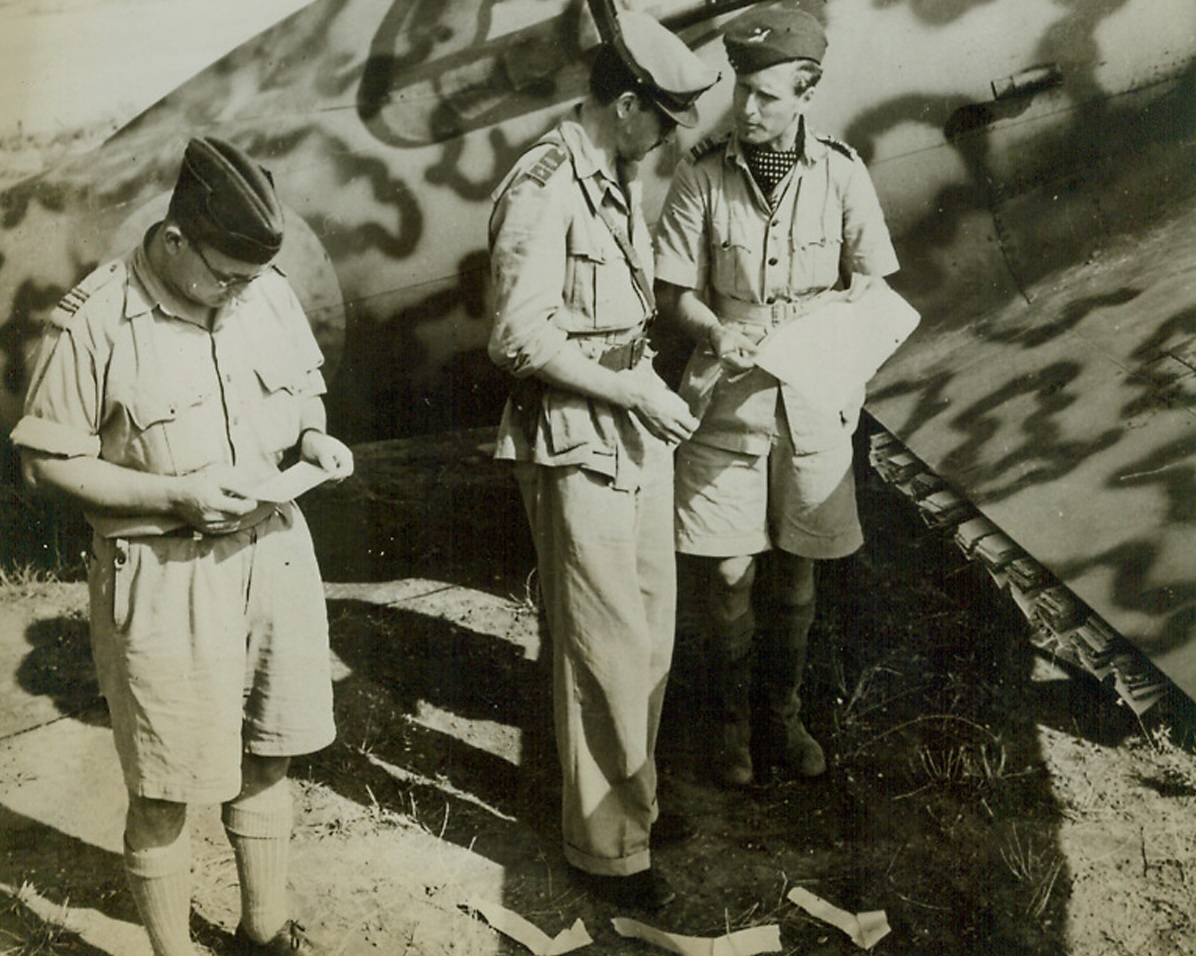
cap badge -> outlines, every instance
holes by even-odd
[[[759,26],[748,36],[744,38],[743,42],[750,43],[761,43],[765,42],[772,31],[771,27]]]

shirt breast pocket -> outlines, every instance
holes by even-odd
[[[711,264],[711,285],[715,291],[748,301],[754,300],[757,295],[758,276],[762,273],[761,253],[758,245],[752,241],[752,234],[746,223],[731,217],[720,224],[712,233]]]
[[[127,466],[154,473],[180,475],[189,473],[209,462],[206,450],[209,427],[207,414],[216,396],[208,390],[179,390],[172,393],[161,389],[134,388],[120,403],[124,406],[128,421],[128,432],[121,463]]]
[[[277,356],[263,356],[253,367],[260,389],[258,407],[249,418],[258,432],[258,439],[261,449],[271,454],[283,451],[294,445],[298,437],[303,388],[306,376],[293,363]]]
[[[837,204],[829,203],[820,213],[811,216],[803,215],[800,208],[790,235],[790,291],[795,294],[828,289],[839,281],[843,243],[842,238],[842,213]]]
[[[565,312],[557,318],[566,332],[581,333],[595,331],[600,323],[599,306],[601,299],[600,274],[606,267],[607,258],[605,253],[587,232],[574,228],[569,231],[566,238]]]

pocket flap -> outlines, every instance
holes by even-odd
[[[587,230],[571,226],[566,235],[566,252],[569,257],[579,258],[596,263],[606,263],[606,255],[600,244],[591,233]]]
[[[266,392],[271,393],[283,390],[294,395],[299,389],[301,378],[297,373],[293,365],[287,362],[263,357],[254,366],[255,372]]]
[[[136,389],[125,397],[123,402],[133,423],[138,430],[145,431],[153,425],[175,420],[181,408],[186,407],[186,403],[173,398],[142,389]]]

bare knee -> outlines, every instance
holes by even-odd
[[[186,824],[187,808],[185,804],[142,797],[130,794],[126,822],[125,838],[130,848],[136,851],[168,846],[176,842]]]
[[[756,577],[756,562],[753,555],[719,559],[711,576],[712,609],[716,618],[727,621],[735,620],[749,611],[751,604],[751,591]]]
[[[245,754],[242,761],[242,788],[235,801],[239,803],[249,800],[279,785],[286,779],[290,761],[290,757],[269,757],[251,754]]]

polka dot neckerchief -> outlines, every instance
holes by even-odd
[[[744,157],[750,171],[766,197],[770,197],[777,184],[786,176],[796,163],[799,151],[795,149],[786,151],[776,151],[767,146],[745,145]]]

